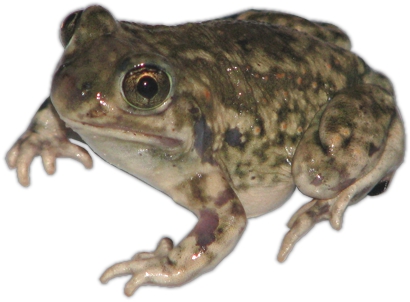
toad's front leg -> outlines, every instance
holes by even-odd
[[[28,186],[30,182],[29,175],[29,168],[34,157],[38,155],[42,157],[44,168],[49,175],[55,173],[55,162],[58,157],[67,157],[75,159],[81,162],[87,168],[92,168],[92,159],[86,150],[79,146],[70,142],[69,138],[79,139],[78,135],[71,130],[65,127],[64,123],[60,118],[49,97],[39,109],[33,118],[28,128],[8,152],[6,156],[6,160],[9,167],[17,170],[18,179],[21,185]]]
[[[234,248],[246,226],[246,216],[243,208],[236,195],[224,178],[218,173],[205,175],[197,176],[182,184],[177,191],[184,191],[184,206],[193,210],[198,217],[198,222],[194,228],[180,244],[175,247],[170,239],[166,238],[161,240],[156,250],[151,253],[138,253],[131,260],[116,264],[106,270],[100,280],[104,283],[117,276],[132,275],[125,287],[125,295],[130,296],[143,284],[153,284],[161,286],[179,286],[212,269]]]

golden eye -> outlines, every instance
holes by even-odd
[[[137,109],[144,110],[151,110],[159,107],[167,101],[171,88],[171,80],[168,74],[160,68],[154,65],[142,65],[129,71],[125,76],[122,83],[122,92],[126,102],[131,106]]]

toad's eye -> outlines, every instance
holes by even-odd
[[[167,101],[171,90],[171,78],[164,70],[154,65],[141,65],[129,71],[125,76],[122,83],[122,93],[126,102],[131,106],[137,109],[144,110],[151,110],[159,107]]]
[[[79,10],[72,13],[65,19],[61,26],[60,35],[60,40],[62,44],[64,47],[68,44],[72,37],[76,29],[80,19],[83,11]]]

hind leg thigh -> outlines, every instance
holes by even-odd
[[[295,156],[292,169],[296,184],[303,193],[314,198],[311,202],[301,208],[292,218],[289,223],[290,230],[285,237],[278,257],[279,261],[284,261],[298,240],[310,230],[319,221],[328,219],[334,229],[341,229],[343,213],[348,205],[357,202],[370,193],[383,191],[403,159],[404,153],[404,131],[402,122],[394,104],[393,96],[379,87],[371,85],[363,85],[352,91],[344,91],[337,95],[315,118],[298,147]]]

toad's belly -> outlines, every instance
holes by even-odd
[[[295,189],[295,184],[291,181],[287,182],[281,182],[276,184],[269,187],[253,187],[246,190],[239,190],[236,192],[245,210],[247,218],[255,217],[259,216],[276,209],[285,203],[286,200],[291,196]]]

